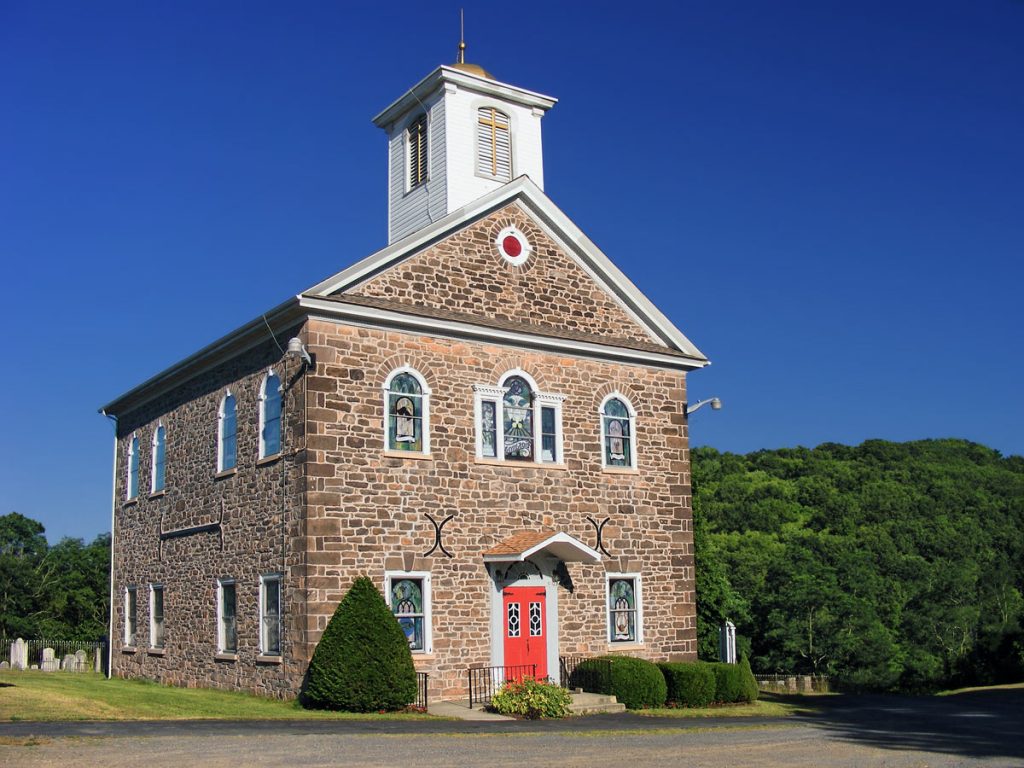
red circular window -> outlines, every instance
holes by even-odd
[[[522,245],[519,240],[519,239],[512,235],[507,235],[502,241],[502,248],[505,254],[510,258],[516,258],[520,256],[522,252]]]

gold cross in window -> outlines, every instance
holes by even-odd
[[[499,125],[496,119],[496,111],[493,107],[488,110],[482,109],[480,111],[479,124],[490,128],[491,138],[491,155],[492,175],[497,176],[497,132]],[[489,117],[486,115],[489,111]]]

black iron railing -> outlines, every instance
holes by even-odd
[[[489,704],[493,696],[504,683],[512,681],[519,681],[525,678],[531,678],[536,679],[536,664],[470,668],[468,672],[469,708],[473,708],[474,704]]]
[[[50,648],[54,649],[54,658],[59,664],[66,655],[82,650],[86,652],[86,667],[77,671],[92,671],[95,666],[96,656],[100,657],[101,667],[105,672],[107,665],[107,645],[105,640],[69,640],[32,638],[26,640],[28,660],[29,665],[42,665],[44,648]],[[10,661],[10,649],[16,638],[1,637],[0,642],[0,660]]]
[[[589,693],[609,694],[611,690],[611,661],[607,659],[591,658],[576,656],[563,656],[559,658],[560,666],[560,686],[571,690],[580,689]]]
[[[426,711],[428,707],[428,674],[424,672],[417,672],[417,696],[414,706],[419,709]]]

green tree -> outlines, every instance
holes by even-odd
[[[42,524],[15,512],[0,517],[0,636],[11,637],[34,635],[33,615],[35,610],[33,597],[37,566],[47,552],[47,545]]]
[[[416,675],[407,641],[381,594],[368,577],[359,577],[354,583],[337,608],[323,634],[311,660],[302,696],[303,705],[313,708],[359,712],[400,709],[415,701],[417,686]]]

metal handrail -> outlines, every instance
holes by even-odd
[[[519,665],[484,667],[474,667],[467,670],[468,676],[469,706],[471,710],[475,704],[489,704],[496,690],[506,683],[513,681],[519,681],[525,678],[536,679],[537,664],[532,664]]]

